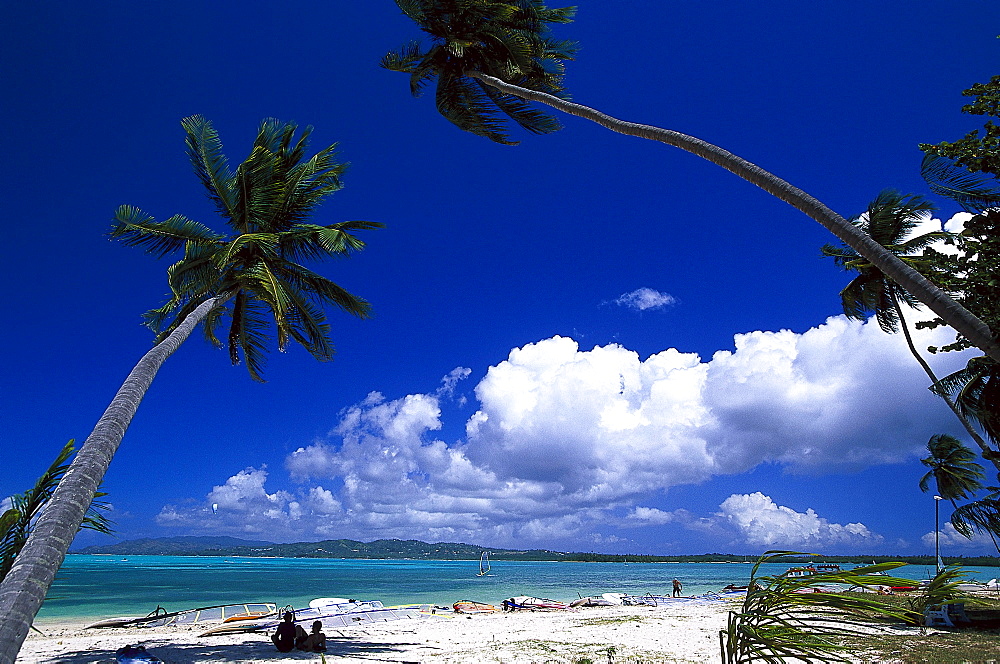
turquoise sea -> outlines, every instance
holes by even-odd
[[[415,603],[450,605],[461,598],[496,603],[507,597],[526,595],[565,600],[607,592],[669,594],[673,577],[683,581],[685,595],[717,591],[728,584],[745,585],[753,565],[736,563],[590,563],[493,561],[490,575],[478,578],[479,561],[369,560],[160,556],[69,555],[64,562],[37,619],[46,622],[148,614],[159,605],[170,611],[237,602],[265,602],[302,607],[315,597],[339,597],[382,601],[385,605]],[[897,570],[896,575],[919,580],[934,572],[930,567],[910,565]],[[1000,568],[967,568],[971,577],[984,581],[1000,576]],[[764,574],[778,574],[789,565],[762,565]]]

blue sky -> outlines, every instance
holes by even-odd
[[[924,445],[933,433],[962,434],[899,339],[840,316],[838,292],[848,279],[818,253],[833,237],[806,217],[735,177],[686,153],[565,118],[563,131],[507,147],[462,132],[435,113],[432,98],[410,98],[405,76],[377,68],[379,57],[418,35],[391,0],[362,2],[263,2],[27,3],[7,8],[0,43],[5,92],[2,106],[6,308],[0,393],[4,462],[0,467],[0,495],[27,489],[69,437],[83,441],[121,381],[152,340],[139,315],[164,301],[166,264],[106,239],[113,211],[126,202],[162,218],[178,213],[219,226],[184,156],[180,118],[198,113],[214,121],[232,161],[244,158],[261,119],[269,116],[315,126],[314,149],[336,142],[351,170],[316,221],[383,221],[362,254],[323,267],[323,273],[374,304],[372,321],[333,317],[336,361],[320,365],[298,348],[271,355],[264,385],[193,336],[158,375],[105,479],[120,538],[215,533],[274,540],[413,538],[511,547],[653,553],[754,552],[785,547],[815,551],[928,553],[934,502],[917,488]],[[805,3],[778,0],[763,3],[581,2],[577,20],[557,32],[583,44],[565,79],[575,99],[622,118],[683,131],[723,146],[791,181],[846,216],[858,214],[883,187],[924,194],[917,143],[956,139],[982,123],[960,113],[961,90],[996,73],[1000,11],[993,2]],[[990,552],[990,546],[944,534],[948,553]],[[961,356],[934,358],[940,372],[958,367]],[[942,201],[941,221],[957,212]],[[85,533],[78,544],[108,541]]]

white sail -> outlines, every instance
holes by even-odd
[[[485,550],[482,554],[480,562],[480,570],[477,576],[485,576],[491,569],[489,559],[489,552]]]

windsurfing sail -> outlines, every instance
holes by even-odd
[[[87,625],[85,629],[93,628],[140,627],[157,627],[171,625],[195,624],[207,622],[228,622],[259,619],[274,614],[276,610],[276,604],[259,602],[238,604],[218,605],[173,612],[168,612],[160,606],[144,617],[106,619]]]
[[[305,627],[318,620],[322,623],[324,628],[337,629],[400,620],[445,617],[434,614],[431,605],[408,605],[395,607],[386,607],[379,601],[342,600],[338,598],[320,598],[310,602],[308,608],[294,609],[289,608],[278,612],[273,617],[252,621],[224,624],[201,633],[200,637],[216,635],[254,632],[275,629],[283,621],[277,617],[287,610],[293,614],[295,623],[300,623]]]
[[[477,576],[484,576],[489,573],[491,569],[489,559],[489,552],[485,550],[482,554],[480,562],[480,570]]]

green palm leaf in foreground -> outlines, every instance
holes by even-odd
[[[67,461],[74,451],[74,440],[70,440],[63,448],[48,469],[41,475],[32,488],[25,492],[10,497],[10,507],[0,515],[0,580],[6,576],[27,540],[35,521],[55,490],[59,482],[69,467]],[[86,513],[84,521],[81,527],[110,535],[112,524],[105,513],[110,506],[99,500],[107,494],[98,491]]]
[[[551,38],[549,24],[570,22],[576,8],[549,9],[541,0],[500,1],[494,0],[396,0],[397,5],[432,41],[428,49],[415,42],[385,56],[380,63],[384,68],[410,74],[410,90],[415,96],[432,81],[437,80],[436,100],[439,112],[461,128],[500,143],[513,144],[507,134],[506,116],[533,133],[549,133],[559,127],[549,116],[533,112],[526,102],[536,101],[569,114],[588,119],[618,133],[658,141],[687,151],[726,169],[807,214],[842,240],[978,347],[1000,363],[1000,343],[987,325],[939,288],[815,198],[756,165],[706,141],[682,133],[653,126],[622,121],[587,106],[570,102],[562,84],[563,62],[572,58],[578,44]]]
[[[730,613],[727,629],[719,632],[723,664],[743,664],[753,662],[780,664],[790,660],[824,662],[850,661],[839,654],[846,649],[841,639],[859,634],[860,616],[871,613],[904,621],[912,619],[912,612],[855,594],[832,592],[816,592],[818,587],[836,584],[871,589],[886,585],[910,585],[910,580],[886,576],[884,572],[903,566],[903,562],[889,562],[842,571],[818,574],[806,577],[771,576],[757,577],[760,565],[788,555],[814,555],[790,551],[768,551],[758,561],[752,571],[746,598],[740,611]]]
[[[60,482],[11,569],[0,585],[0,664],[12,664],[136,410],[162,364],[186,340],[196,326],[203,322],[207,339],[221,346],[216,330],[229,317],[227,338],[232,362],[245,361],[251,377],[259,381],[270,338],[271,324],[278,349],[295,340],[320,361],[332,358],[333,348],[324,310],[329,305],[363,318],[370,314],[368,303],[302,265],[300,261],[345,256],[365,246],[353,233],[357,230],[376,228],[381,224],[355,221],[318,226],[307,222],[325,198],[341,188],[340,176],[345,167],[334,160],[334,145],[307,158],[309,128],[296,137],[296,125],[269,120],[263,122],[248,158],[231,171],[214,127],[199,115],[183,120],[189,156],[197,175],[231,232],[226,235],[178,214],[160,223],[136,208],[123,205],[117,212],[111,236],[159,257],[176,252],[183,255],[167,269],[171,296],[164,306],[147,313],[147,322],[158,334],[155,345],[133,368]]]

